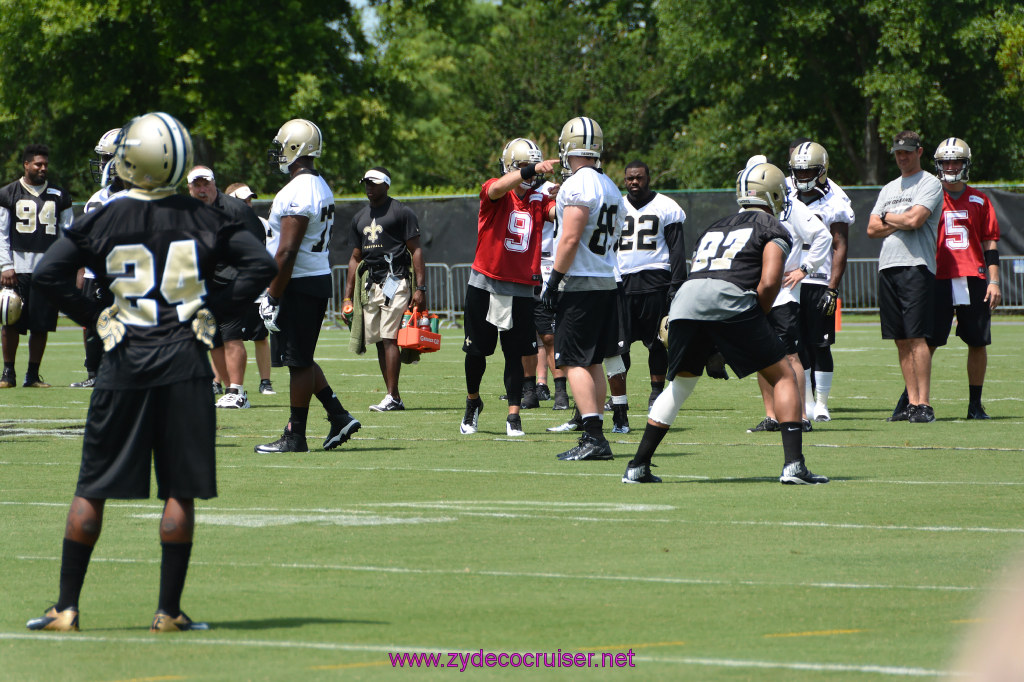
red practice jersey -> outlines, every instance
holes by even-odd
[[[987,269],[984,262],[982,242],[999,239],[999,229],[994,209],[986,194],[967,185],[958,199],[953,199],[947,191],[943,194],[943,211],[939,224],[936,260],[936,279],[950,279],[967,276],[987,278]]]
[[[542,230],[546,214],[554,202],[551,198],[537,191],[528,192],[521,200],[513,190],[493,202],[488,196],[488,189],[498,178],[492,178],[483,184],[480,194],[480,205],[478,217],[478,238],[473,269],[493,279],[533,285],[540,285],[540,265]]]

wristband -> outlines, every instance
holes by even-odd
[[[887,211],[883,211],[880,216],[882,224],[887,226],[887,224],[886,217],[888,212]]]
[[[271,295],[267,291],[266,298],[267,302],[272,306],[279,306],[279,300]]]
[[[548,289],[557,289],[563,278],[564,278],[565,274],[556,270],[552,269],[548,281]]]
[[[988,283],[989,285],[993,285],[999,287],[1000,285],[1000,281],[998,280],[990,280]]]
[[[418,291],[426,292],[427,288],[426,286],[417,286],[416,289]]]
[[[997,249],[988,249],[983,253],[986,266],[999,266],[999,257]]]
[[[522,180],[527,181],[534,177],[536,174],[536,163],[532,163],[525,166],[519,168]]]

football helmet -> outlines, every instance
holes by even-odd
[[[789,168],[794,184],[799,191],[808,192],[814,188],[816,183],[823,184],[827,183],[828,161],[828,154],[823,146],[815,142],[804,142],[791,150],[789,161]],[[808,169],[817,170],[816,175],[808,180],[799,181],[794,171]]]
[[[758,207],[768,208],[778,220],[785,220],[788,216],[791,205],[787,190],[784,173],[775,166],[766,162],[761,162],[749,165],[739,173],[737,181],[736,200],[738,205],[743,208]]]
[[[936,173],[940,179],[948,183],[967,182],[969,175],[969,170],[971,163],[971,151],[965,140],[950,137],[942,141],[936,150],[934,156]],[[942,161],[958,161],[963,161],[963,166],[957,173],[947,173],[942,167]]]
[[[303,119],[292,119],[282,125],[272,142],[272,146],[268,151],[268,161],[271,166],[276,166],[281,173],[288,174],[289,168],[295,160],[303,156],[320,157],[322,150],[322,136],[319,127],[310,121]]]
[[[90,169],[94,181],[102,185],[106,184],[106,180],[109,175],[107,171],[108,164],[113,160],[117,137],[122,129],[114,128],[103,134],[94,148],[97,158],[90,160]]]
[[[591,118],[583,117],[577,117],[570,120],[563,126],[559,139],[559,158],[562,169],[562,174],[567,177],[571,172],[568,159],[573,156],[596,158],[599,166],[603,148],[603,132],[599,124]]]
[[[503,149],[499,161],[502,176],[527,165],[543,162],[543,155],[538,145],[532,140],[525,138],[516,138],[507,143]],[[543,174],[537,174],[529,180],[521,183],[521,187],[528,190],[538,186],[544,182]]]
[[[18,293],[13,289],[9,288],[2,288],[0,291],[0,325],[12,325],[16,323],[21,316],[22,308],[22,299]]]
[[[193,147],[189,131],[175,117],[162,112],[151,112],[133,119],[123,127],[116,139],[114,165],[117,175],[129,186],[149,192],[171,192],[182,180],[193,163]]]

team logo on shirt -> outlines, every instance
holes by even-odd
[[[378,240],[379,236],[383,229],[384,228],[376,223],[375,219],[372,219],[370,224],[364,227],[362,231],[367,237],[369,242],[375,242]]]

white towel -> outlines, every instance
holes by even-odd
[[[970,296],[966,277],[960,277],[951,279],[953,305],[957,306],[970,304]]]
[[[490,293],[488,311],[485,319],[489,322],[497,327],[499,331],[506,331],[512,328],[512,317],[513,295],[501,295]]]

